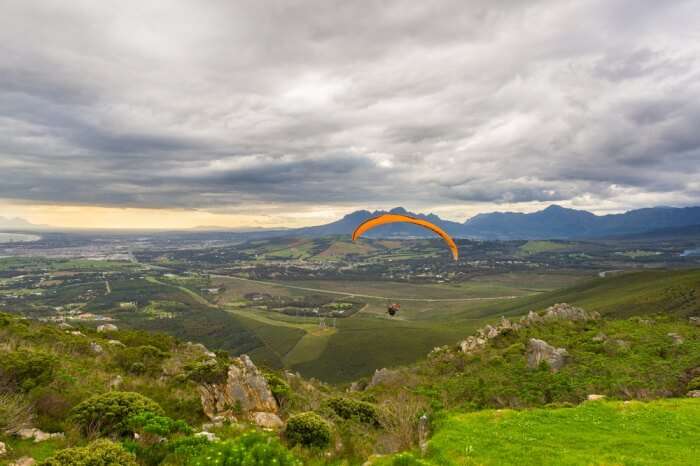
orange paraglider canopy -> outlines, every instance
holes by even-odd
[[[369,219],[360,224],[355,230],[352,235],[352,240],[354,241],[367,231],[377,226],[392,223],[402,222],[414,224],[428,229],[434,232],[443,238],[451,250],[454,260],[458,260],[458,249],[454,241],[446,232],[436,225],[426,220],[399,214],[383,214]]]

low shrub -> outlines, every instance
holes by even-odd
[[[0,353],[0,385],[3,385],[26,392],[38,386],[46,385],[53,380],[58,363],[56,357],[44,351],[39,351],[19,349],[20,350],[4,353]]]
[[[17,433],[18,431],[31,425],[33,417],[32,405],[26,400],[24,396],[20,394],[0,393],[0,433],[4,433],[9,435]]]
[[[190,464],[197,466],[223,465],[230,466],[250,466],[265,465],[288,466],[302,466],[301,462],[275,438],[258,432],[246,433],[232,441],[212,443],[201,452]]]
[[[310,447],[326,448],[330,443],[331,439],[331,425],[317,414],[312,412],[306,412],[289,417],[285,431],[285,434],[288,440],[292,445],[299,444]]]
[[[216,384],[224,383],[227,379],[229,363],[225,360],[221,359],[210,359],[205,361],[198,361],[187,364],[184,368],[184,379],[193,381],[197,383]]]
[[[118,444],[105,439],[101,439],[91,443],[84,447],[69,448],[58,451],[55,455],[38,464],[41,466],[138,466],[136,458],[125,450]]]
[[[78,404],[72,411],[71,420],[79,426],[83,434],[113,435],[122,436],[133,433],[127,422],[130,417],[147,411],[157,415],[164,415],[162,408],[152,400],[138,393],[132,392],[119,392],[115,391],[94,396]]]
[[[154,413],[150,411],[144,411],[130,415],[126,423],[130,430],[139,434],[142,436],[146,435],[150,435],[162,437],[166,437],[176,433],[188,434],[192,433],[192,428],[185,422],[181,420],[174,420],[169,417]]]
[[[355,419],[363,423],[374,425],[379,425],[379,414],[376,406],[370,403],[349,398],[341,397],[334,397],[326,401],[327,406],[331,408],[338,416],[344,419]]]

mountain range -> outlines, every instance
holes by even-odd
[[[633,210],[619,214],[597,215],[587,211],[567,208],[556,205],[552,205],[543,210],[531,213],[499,212],[479,214],[461,223],[442,219],[434,214],[411,213],[400,206],[389,211],[375,211],[361,210],[353,212],[334,222],[324,225],[288,230],[286,234],[304,236],[350,235],[356,226],[371,217],[385,213],[395,213],[408,215],[428,220],[439,226],[454,237],[485,239],[560,239],[595,238],[641,234],[657,230],[665,230],[700,225],[700,207],[675,208],[671,207],[658,207]],[[397,223],[376,228],[365,235],[372,237],[418,236],[430,236],[429,232],[414,225]]]

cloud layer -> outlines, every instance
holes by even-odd
[[[553,202],[590,207],[601,205],[619,209],[658,204],[697,204],[700,200],[700,6],[697,1],[620,0],[546,1],[308,1],[296,2],[224,1],[147,1],[96,2],[88,0],[31,2],[8,0],[0,9],[0,198],[22,202],[128,207],[186,208],[254,213],[257,205],[300,206],[347,204],[424,206]]]

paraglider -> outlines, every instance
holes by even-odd
[[[375,227],[386,224],[401,222],[414,224],[430,230],[442,237],[450,249],[454,260],[457,261],[459,256],[458,249],[454,241],[446,232],[436,225],[426,220],[421,219],[405,215],[397,214],[383,214],[378,216],[370,218],[359,225],[352,234],[352,240],[354,241],[367,231]]]
[[[396,303],[391,303],[387,308],[387,313],[391,316],[393,317],[400,309],[400,304]]]

